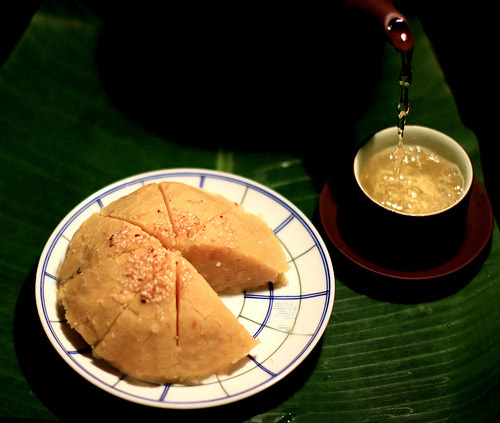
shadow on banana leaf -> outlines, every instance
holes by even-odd
[[[178,410],[149,407],[126,401],[102,391],[79,375],[63,360],[52,346],[43,329],[38,316],[34,295],[35,289],[36,265],[24,282],[18,298],[14,319],[14,343],[20,367],[32,391],[38,398],[59,420],[73,422],[94,420],[97,414],[103,419],[127,421],[135,420],[148,421],[155,419],[182,419],[182,421],[205,421],[213,418],[220,422],[237,423],[272,409],[291,396],[306,382],[316,365],[321,348],[321,341],[306,359],[292,372],[283,379],[264,391],[246,399],[224,406],[193,410]]]
[[[271,151],[279,149],[293,150],[303,154],[316,148],[324,153],[326,142],[331,142],[332,127],[341,126],[347,133],[353,124],[353,110],[361,111],[364,99],[369,100],[372,78],[377,78],[384,39],[367,17],[356,16],[356,29],[348,28],[355,19],[341,6],[315,7],[287,4],[286,8],[275,6],[225,6],[218,8],[212,5],[194,8],[169,5],[159,15],[155,9],[129,9],[122,5],[119,13],[112,9],[104,10],[102,32],[98,43],[97,60],[99,72],[109,94],[120,109],[145,127],[171,140],[215,149],[221,147],[246,151]],[[339,142],[338,148],[344,148],[345,142]]]

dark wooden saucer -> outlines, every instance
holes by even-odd
[[[494,216],[491,203],[485,189],[475,177],[471,189],[471,196],[466,218],[464,239],[453,255],[440,263],[436,263],[429,267],[413,270],[400,269],[385,265],[381,265],[355,251],[343,236],[343,231],[339,224],[339,212],[350,205],[342,203],[341,187],[335,185],[333,181],[326,183],[322,190],[319,205],[319,214],[325,233],[329,237],[335,248],[356,265],[366,270],[388,278],[404,280],[425,280],[446,277],[464,268],[475,260],[488,245],[491,237],[494,225]],[[355,225],[355,221],[351,224]]]

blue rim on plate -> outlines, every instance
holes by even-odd
[[[51,343],[64,360],[80,375],[98,387],[122,399],[145,405],[162,408],[191,409],[217,406],[237,401],[261,392],[285,377],[305,359],[319,341],[328,323],[334,303],[335,281],[330,257],[323,241],[311,222],[292,204],[278,193],[252,180],[223,172],[200,169],[171,169],[150,172],[130,177],[103,188],[76,206],[58,225],[45,245],[37,269],[35,292],[38,312],[44,329]],[[220,297],[247,329],[260,343],[250,352],[241,368],[229,375],[214,375],[199,385],[187,386],[178,384],[158,385],[138,381],[93,358],[91,349],[68,325],[57,302],[57,271],[64,258],[72,236],[84,220],[114,200],[131,192],[148,183],[160,182],[164,180],[175,181],[199,187],[222,195],[243,205],[247,211],[260,215],[271,227],[282,244],[291,268],[287,275],[289,285],[275,289],[270,283],[267,289],[235,295],[224,295]]]

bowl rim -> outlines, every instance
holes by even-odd
[[[405,125],[405,133],[416,131],[420,131],[434,136],[441,140],[448,146],[453,146],[460,156],[465,167],[468,171],[466,175],[462,175],[464,179],[464,193],[458,200],[447,207],[443,209],[428,213],[412,213],[399,211],[382,205],[370,196],[366,191],[360,181],[359,176],[359,161],[360,153],[378,137],[395,136],[392,134],[397,134],[397,126],[388,127],[374,133],[365,139],[357,149],[352,164],[352,170],[356,184],[359,189],[364,195],[368,199],[379,208],[399,215],[418,218],[423,218],[442,214],[456,207],[464,202],[469,197],[474,178],[474,167],[468,153],[460,143],[445,133],[429,127],[418,125]],[[418,145],[418,143],[412,143],[409,145]]]

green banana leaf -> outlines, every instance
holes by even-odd
[[[83,3],[46,2],[35,14],[0,71],[0,216],[3,235],[0,244],[0,286],[3,300],[0,309],[0,419],[19,421],[87,420],[102,414],[103,418],[185,419],[259,423],[312,422],[488,422],[500,419],[500,240],[496,225],[490,244],[476,267],[452,282],[453,290],[423,283],[412,287],[425,293],[418,301],[400,301],[393,296],[384,296],[370,275],[341,271],[342,259],[330,244],[336,279],[334,310],[321,343],[297,369],[272,388],[239,403],[198,411],[159,410],[125,402],[102,392],[82,379],[59,358],[42,331],[35,308],[34,281],[38,257],[53,229],[74,206],[97,190],[124,177],[162,168],[196,167],[232,172],[255,180],[281,193],[303,211],[321,231],[318,209],[321,190],[329,175],[328,161],[335,153],[343,161],[342,143],[356,145],[371,133],[395,124],[399,87],[400,56],[386,43],[380,48],[380,62],[366,73],[374,78],[358,84],[371,84],[357,106],[349,111],[355,122],[346,140],[334,110],[331,117],[331,132],[321,143],[302,138],[297,146],[285,141],[278,145],[224,142],[212,134],[195,142],[160,133],[123,108],[105,83],[97,54],[103,27],[101,15]],[[478,181],[484,183],[478,143],[473,132],[463,125],[455,101],[419,19],[412,20],[415,39],[409,123],[433,127],[457,139],[471,156]],[[390,286],[394,291],[406,289],[404,281]],[[107,75],[108,81],[121,75]]]

